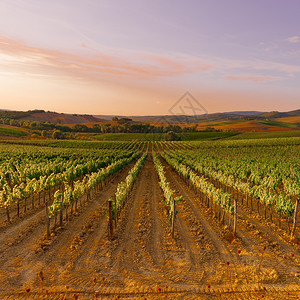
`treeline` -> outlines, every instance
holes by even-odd
[[[181,127],[178,125],[161,125],[157,126],[149,124],[142,124],[122,123],[112,124],[108,123],[100,124],[94,124],[90,127],[83,124],[76,124],[72,127],[66,126],[60,124],[56,124],[48,122],[44,122],[24,120],[18,120],[7,118],[0,119],[0,124],[4,124],[19,127],[26,128],[31,130],[46,131],[59,131],[63,132],[96,133],[165,133],[171,131],[176,133],[187,132],[197,132],[197,125]]]
[[[72,129],[76,132],[81,132],[104,133],[163,133],[171,131],[178,133],[185,132],[197,132],[197,125],[184,127],[180,127],[179,125],[170,125],[162,126],[164,125],[156,126],[149,124],[131,124],[127,123],[123,124],[118,124],[114,125],[114,124],[107,123],[105,124],[95,124],[91,127],[87,127],[87,126],[82,124],[78,124],[74,125]]]
[[[27,120],[18,120],[7,118],[1,118],[0,120],[0,124],[2,124],[19,127],[35,130],[59,130],[65,132],[73,132],[72,128],[63,125],[51,123],[49,122],[31,121]]]
[[[43,110],[37,110],[19,111],[10,111],[0,110],[0,118],[3,119],[8,119],[6,120],[14,119],[18,119],[26,117],[33,115],[31,114],[46,112]]]

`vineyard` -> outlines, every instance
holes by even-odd
[[[112,141],[1,141],[0,146],[0,291],[1,299],[219,299],[280,299],[300,299],[300,138],[295,137],[265,139],[167,142],[146,140]]]

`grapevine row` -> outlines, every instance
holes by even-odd
[[[109,234],[110,240],[113,236],[113,220],[116,224],[119,214],[124,206],[125,202],[129,195],[134,183],[136,180],[140,171],[143,166],[148,155],[148,148],[143,155],[138,160],[128,174],[124,181],[120,182],[117,187],[114,197],[110,197],[108,200],[109,208],[108,212],[109,226]]]
[[[99,186],[102,186],[103,182],[109,177],[127,165],[138,156],[140,155],[140,152],[135,152],[131,157],[125,158],[121,158],[118,160],[113,162],[108,166],[90,174],[85,176],[82,180],[78,180],[74,182],[72,186],[65,182],[63,189],[59,189],[55,192],[54,197],[54,201],[50,206],[46,206],[47,232],[47,236],[49,236],[50,230],[50,219],[55,219],[55,225],[56,223],[56,217],[59,213],[60,217],[60,223],[62,223],[63,216],[63,212],[65,209],[66,219],[68,219],[68,208],[70,207],[71,212],[73,211],[74,207],[77,208],[78,202],[85,194],[88,201],[91,197],[91,192]]]
[[[85,163],[74,165],[74,161],[64,167],[61,164],[60,167],[63,171],[59,173],[54,172],[49,174],[41,176],[37,179],[35,177],[32,179],[26,178],[18,184],[14,184],[9,175],[6,179],[6,182],[2,186],[2,190],[0,190],[0,207],[5,207],[8,221],[10,221],[9,207],[16,202],[17,206],[17,214],[19,217],[20,209],[20,201],[24,200],[24,212],[26,212],[27,206],[27,199],[32,198],[32,206],[34,206],[33,196],[38,195],[40,204],[40,197],[42,192],[44,192],[44,202],[45,202],[46,193],[45,192],[48,191],[50,200],[50,191],[67,181],[72,185],[72,183],[76,178],[80,178],[89,173],[94,172],[98,169],[106,166],[116,160],[123,158],[130,157],[133,152],[120,151],[104,158],[100,158],[96,160],[87,159]]]
[[[180,163],[178,160],[164,152],[160,152],[160,154],[165,161],[187,182],[190,182],[196,191],[201,193],[200,194],[203,202],[209,207],[218,212],[219,218],[224,222],[225,213],[227,213],[229,217],[229,223],[230,225],[231,216],[233,216],[233,233],[236,234],[237,218],[237,208],[236,199],[232,199],[232,195],[226,192],[221,189],[215,187],[212,183],[208,182],[207,178],[198,175],[190,168],[184,164]],[[221,217],[221,209],[223,212]]]
[[[167,207],[169,212],[169,217],[171,221],[171,227],[172,237],[174,237],[174,231],[176,214],[177,214],[176,208],[176,204],[181,200],[182,200],[182,196],[177,196],[177,197],[173,194],[175,194],[174,190],[172,190],[166,177],[163,165],[162,165],[160,160],[157,155],[153,151],[153,160],[159,179],[159,184],[163,192],[164,196],[164,203]]]

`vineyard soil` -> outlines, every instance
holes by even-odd
[[[246,209],[242,211],[238,226],[237,237],[233,237],[229,230],[218,222],[209,209],[203,206],[197,194],[165,162],[166,175],[173,189],[184,197],[177,205],[178,211],[175,228],[175,239],[171,237],[170,222],[163,200],[163,196],[158,179],[150,152],[119,218],[113,240],[108,239],[106,210],[108,198],[113,195],[119,182],[124,180],[133,163],[126,167],[108,180],[105,186],[66,223],[52,234],[49,241],[45,241],[45,216],[42,209],[36,208],[33,212],[10,224],[2,224],[0,242],[0,267],[1,299],[15,299],[19,298],[32,299],[90,299],[125,299],[129,298],[138,299],[218,299],[222,294],[222,299],[258,299],[262,295],[267,299],[277,299],[278,292],[287,299],[295,299],[299,295],[300,273],[300,250],[299,245],[288,242],[277,232],[252,216]],[[43,280],[37,274],[42,270]]]

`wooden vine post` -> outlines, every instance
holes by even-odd
[[[234,197],[234,215],[233,230],[233,234],[236,235],[237,219],[237,197]]]
[[[48,205],[47,200],[45,204],[46,218],[46,238],[49,239],[50,237],[50,220],[49,216]]]
[[[297,224],[297,216],[298,210],[299,200],[297,197],[295,204],[294,214],[293,219],[293,225],[291,233],[291,237],[294,237]]]
[[[61,198],[61,202],[60,215],[60,226],[64,225],[63,224],[63,200],[64,196],[62,194]]]
[[[11,190],[13,189],[13,185],[12,183],[11,176],[10,174],[6,174],[6,179],[9,186]],[[6,205],[6,211],[7,217],[7,221],[10,222],[10,216],[9,209],[9,205]],[[7,198],[6,196],[5,194],[5,198]]]
[[[34,193],[31,197],[32,210],[33,208],[34,210]]]
[[[27,207],[27,195],[24,200],[24,213],[26,213]]]
[[[10,222],[10,216],[9,209],[9,205],[6,205],[5,210],[6,208],[7,221]],[[4,202],[5,202],[7,198],[6,194],[4,194]]]
[[[108,236],[109,240],[112,240],[113,236],[113,228],[112,207],[112,201],[113,201],[111,197],[108,201]]]
[[[7,204],[6,208],[7,220],[9,223],[10,221],[10,215],[9,211],[9,207]]]
[[[174,238],[175,224],[176,208],[176,202],[174,199],[172,204],[173,206],[172,211],[173,209],[171,224],[171,228],[172,238]]]
[[[117,209],[117,204],[116,197],[114,197],[114,201],[115,211],[115,217],[114,215],[115,223],[115,229],[117,225],[118,212]]]

